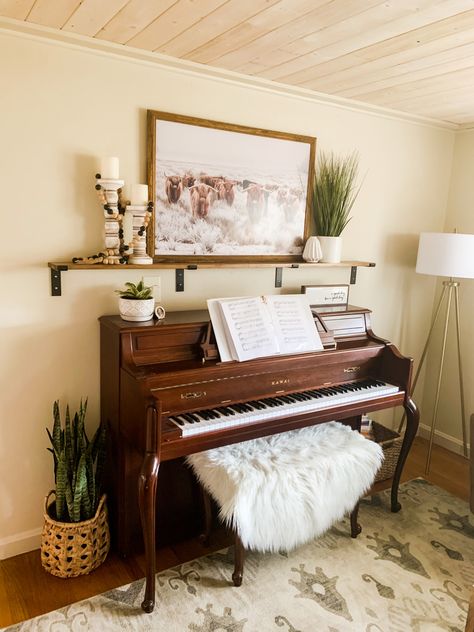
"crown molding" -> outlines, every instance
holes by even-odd
[[[0,33],[18,36],[114,58],[161,68],[166,70],[232,84],[282,96],[288,96],[350,111],[364,113],[387,119],[402,121],[435,128],[456,131],[463,127],[458,124],[404,112],[314,91],[232,71],[172,57],[161,54],[64,31],[9,18],[0,17]]]
[[[468,122],[470,123],[459,124],[456,130],[456,133],[461,133],[474,131],[474,122]]]

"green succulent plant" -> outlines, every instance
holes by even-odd
[[[350,219],[349,215],[360,189],[356,182],[358,171],[358,153],[354,153],[346,158],[339,158],[331,154],[320,154],[319,168],[315,174],[312,195],[312,205],[316,234],[320,236],[340,236]]]
[[[71,420],[69,406],[66,406],[64,428],[61,422],[59,406],[59,402],[55,401],[53,407],[53,427],[52,434],[47,427],[47,432],[52,445],[48,450],[53,453],[55,482],[55,516],[50,516],[61,522],[78,522],[92,518],[95,514],[101,497],[106,448],[106,432],[105,427],[102,423],[96,431],[92,440],[88,440],[84,424],[87,408],[87,398],[83,404],[81,399],[79,410]]]
[[[153,288],[145,285],[143,279],[136,285],[130,282],[125,283],[125,288],[116,290],[116,293],[122,298],[136,300],[142,300],[149,299],[153,297]]]

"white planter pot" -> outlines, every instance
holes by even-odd
[[[318,237],[312,236],[307,239],[302,255],[303,259],[308,262],[318,262],[322,256],[322,252],[320,243]]]
[[[138,300],[131,299],[119,298],[119,310],[121,318],[125,320],[137,322],[142,321],[146,321],[152,318],[154,313],[154,298]]]
[[[322,255],[321,262],[328,263],[338,263],[341,261],[342,241],[342,237],[338,236],[337,237],[331,236],[318,236],[319,241],[321,245]]]

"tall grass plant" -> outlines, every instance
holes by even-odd
[[[314,222],[317,236],[340,236],[350,220],[350,212],[361,187],[357,183],[359,157],[356,153],[342,159],[331,154],[324,154],[320,155],[319,167],[315,173],[312,196]]]

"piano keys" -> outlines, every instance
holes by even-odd
[[[370,325],[370,310],[351,307],[357,326],[340,328],[335,336],[336,347],[310,353],[262,358],[241,362],[220,363],[218,353],[213,352],[207,311],[169,312],[164,320],[129,323],[116,316],[105,316],[100,319],[101,341],[101,418],[109,427],[110,451],[107,492],[110,508],[113,544],[120,553],[127,554],[136,538],[137,514],[140,512],[147,567],[146,595],[142,606],[147,612],[154,608],[155,530],[157,515],[160,528],[165,515],[164,503],[178,501],[182,495],[192,497],[185,487],[177,489],[175,474],[190,476],[180,465],[180,458],[191,453],[336,419],[357,428],[362,414],[402,405],[407,413],[407,428],[392,483],[391,511],[399,511],[398,487],[402,470],[418,426],[418,412],[410,394],[412,360],[401,355],[393,344],[374,335]],[[158,511],[155,503],[159,471],[160,477]],[[176,529],[188,520],[183,513],[181,520],[176,519]],[[172,510],[165,517],[172,522],[178,511]]]
[[[169,420],[181,430],[181,436],[191,436],[208,432],[251,424],[287,416],[333,408],[344,404],[362,401],[396,393],[400,390],[398,386],[389,384],[380,380],[366,379],[334,386],[326,387],[240,403],[224,405],[214,409],[200,410],[168,417]]]

